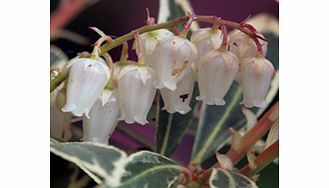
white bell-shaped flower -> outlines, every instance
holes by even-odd
[[[230,34],[229,46],[231,47],[229,48],[231,52],[232,52],[237,56],[240,61],[242,61],[247,58],[254,57],[257,55],[257,47],[254,41],[254,40],[244,33],[240,31],[236,31]],[[265,41],[260,39],[261,40],[259,40],[262,46],[263,50],[263,57],[267,56],[266,55],[267,49],[267,44],[269,44]],[[263,37],[263,35],[259,34],[257,35],[259,35]]]
[[[62,109],[63,112],[72,112],[76,116],[82,116],[84,113],[88,119],[89,117],[89,112],[99,96],[100,96],[104,88],[110,77],[110,72],[104,60],[100,58],[95,59],[91,58],[75,58],[73,63],[71,64],[67,87],[67,98],[65,106]]]
[[[192,42],[196,45],[198,52],[198,56],[196,61],[195,62],[199,65],[201,64],[203,60],[207,53],[208,52],[212,50],[217,49],[221,46],[223,39],[223,38],[221,30],[213,28],[202,28],[193,32],[191,36],[191,42]]]
[[[237,58],[233,53],[226,51],[213,50],[208,53],[205,58],[205,62],[201,64],[199,68],[198,81],[199,85],[200,95],[196,100],[202,100],[205,104],[212,105],[225,105],[224,97],[229,89],[239,68],[239,62]]]
[[[193,61],[197,58],[197,50],[194,44],[188,40],[184,38],[177,36],[173,36],[165,39],[161,41],[151,56],[151,60],[154,66],[155,72],[155,77],[154,84],[156,88],[160,89],[165,88],[169,89],[173,91],[177,89],[177,84],[180,80],[185,74]]]
[[[242,64],[240,72],[241,76],[241,82],[243,90],[243,102],[246,107],[265,107],[265,96],[269,88],[270,82],[275,70],[271,62],[266,59],[262,57],[255,57],[246,59]]]
[[[113,90],[110,96],[104,104],[102,104],[102,97],[99,97],[95,103],[90,111],[90,119],[83,117],[83,133],[84,135],[83,140],[89,142],[94,142],[99,143],[108,144],[108,139],[116,127],[118,123],[118,119],[120,114],[119,99],[117,90]]]
[[[190,101],[192,97],[195,80],[194,71],[193,73],[192,67],[188,68],[187,72],[182,79],[178,82],[176,91],[172,91],[166,88],[160,89],[160,91],[162,98],[164,102],[164,107],[161,109],[165,110],[170,113],[174,113],[177,112],[181,114],[185,114],[189,112],[191,109],[189,105]]]
[[[147,115],[150,109],[156,92],[156,88],[152,85],[152,69],[146,66],[136,65],[128,65],[121,69],[118,77],[119,99],[120,103],[121,115],[120,120],[124,120],[128,124],[136,122],[143,125],[149,122],[147,120]]]
[[[145,62],[148,66],[153,67],[153,63],[154,62],[150,61],[150,58],[155,49],[161,40],[162,40],[168,37],[172,37],[173,35],[173,33],[166,29],[159,29],[161,30],[152,31],[145,33],[144,33],[140,36],[141,40],[141,44],[143,55],[144,53]]]
[[[57,138],[62,140],[67,141],[71,138],[72,134],[70,129],[71,125],[71,118],[72,118],[70,113],[65,113],[60,110],[64,105],[66,100],[65,89],[63,89],[64,83],[63,83],[57,87],[52,93],[53,100],[51,100],[50,111],[50,133],[51,137]]]

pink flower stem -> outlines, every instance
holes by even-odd
[[[222,51],[226,51],[227,49],[228,38],[228,34],[226,25],[222,25],[220,26],[221,28],[223,39],[223,41],[219,49]]]
[[[276,102],[262,117],[255,126],[246,133],[242,138],[239,147],[235,149],[231,148],[226,155],[231,161],[233,165],[237,164],[246,154],[258,140],[266,134],[269,130],[278,117],[278,114],[279,102]],[[213,167],[201,173],[199,177],[200,181],[205,182],[207,182],[211,174],[212,168],[220,168],[220,164],[216,163]]]
[[[279,156],[279,139],[264,151],[256,158],[254,162],[255,162],[256,168],[252,170],[248,164],[243,167],[243,168],[239,170],[239,172],[249,177],[252,177],[263,169],[275,159]]]
[[[180,36],[184,38],[186,38],[186,36],[188,32],[190,29],[192,23],[195,19],[197,17],[193,14],[189,15],[189,18],[184,27],[184,28],[179,35]]]
[[[85,8],[88,3],[88,0],[70,0],[65,2],[55,11],[55,12],[51,14],[50,23],[50,37],[53,38],[56,36],[60,28],[64,27],[67,24],[84,8]]]
[[[231,28],[237,29],[251,37],[255,42],[257,46],[259,52],[262,53],[261,45],[260,44],[259,39],[266,40],[260,36],[256,33],[247,28],[246,24],[242,23],[238,23],[226,20],[220,19],[214,16],[194,16],[186,16],[177,18],[164,23],[153,25],[146,25],[130,32],[110,42],[106,42],[105,44],[101,46],[100,51],[101,55],[118,46],[130,40],[134,39],[134,35],[137,31],[140,34],[151,31],[167,28],[171,28],[177,25],[182,23],[186,23],[183,32],[187,33],[190,26],[193,21],[204,22],[220,25],[224,25]],[[64,72],[59,74],[56,78],[51,81],[51,85],[50,89],[51,93],[59,84],[65,80],[68,74],[64,70]],[[81,0],[84,1],[86,0]]]
[[[231,148],[226,155],[232,162],[233,165],[238,163],[246,154],[258,140],[264,136],[269,130],[277,119],[278,118],[278,114],[279,102],[276,102],[262,117],[255,126],[246,133],[242,138],[240,144],[238,148]]]

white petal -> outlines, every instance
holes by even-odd
[[[91,108],[97,99],[101,94],[110,76],[109,70],[103,61],[93,59],[82,58],[71,66],[68,80],[67,91],[67,102],[62,109],[63,112],[71,112],[77,116],[81,116],[84,114],[89,117],[88,113]]]
[[[99,143],[108,144],[108,139],[114,130],[117,125],[120,112],[118,95],[117,91],[113,91],[113,93],[104,106],[100,103],[102,103],[101,97],[96,101],[92,108],[90,112],[90,118],[83,117],[83,125],[84,141],[95,142]]]
[[[199,70],[199,74],[198,79],[199,85],[200,95],[196,100],[203,100],[206,104],[211,105],[225,105],[224,97],[228,91],[231,85],[238,70],[238,61],[235,55],[230,52],[221,52],[217,50],[213,50],[208,53],[205,59],[205,62],[200,65]]]
[[[272,65],[269,61],[264,58],[249,58],[244,61],[242,66],[241,75],[241,80],[243,91],[243,102],[246,107],[265,107],[265,96],[268,90],[270,84],[274,69]]]
[[[124,120],[128,123],[132,123],[136,122],[142,124],[149,123],[146,119],[154,98],[156,90],[152,84],[151,74],[152,74],[150,69],[146,69],[142,67],[134,65],[129,65],[123,68],[122,72],[125,72],[125,74],[121,74],[120,78],[118,79],[119,95],[120,101],[121,115],[120,120]],[[141,71],[146,75],[142,76],[146,79],[144,83],[140,71]],[[131,71],[125,71],[124,69],[127,69]],[[129,66],[135,66],[132,68]],[[138,70],[142,68],[144,70]]]
[[[202,28],[193,32],[191,37],[191,41],[196,45],[198,52],[198,57],[196,61],[198,65],[203,62],[204,58],[207,53],[208,52],[212,50],[217,49],[219,48],[222,42],[222,35],[220,30],[211,28]]]
[[[108,89],[104,89],[102,93],[101,100],[102,104],[101,102],[102,106],[104,106],[111,96],[113,92],[113,91]]]
[[[141,37],[142,48],[144,53],[145,63],[151,67],[153,67],[153,61],[151,60],[151,56],[155,49],[158,45],[160,41],[166,38],[173,36],[173,33],[165,29],[161,29],[159,30],[153,31],[142,34]]]
[[[166,110],[170,113],[178,112],[181,114],[185,114],[191,110],[190,106],[189,105],[193,92],[194,83],[195,81],[193,77],[193,73],[192,68],[189,68],[185,76],[179,81],[177,85],[177,89],[174,91],[172,91],[166,88],[161,89],[160,91],[162,98],[164,102],[164,106],[162,109]]]
[[[254,41],[248,36],[242,32],[241,31],[237,31],[230,34],[230,38],[229,43],[231,53],[232,52],[238,57],[240,61],[244,61],[243,60],[251,57],[255,57],[257,53],[257,47]],[[263,56],[265,57],[267,50],[267,42],[262,40],[259,40],[261,44],[263,47]],[[261,34],[258,35],[262,36]]]
[[[51,106],[50,111],[50,133],[52,137],[67,141],[68,140],[70,139],[72,134],[71,135],[70,126],[71,117],[70,113],[65,113],[60,110],[63,104],[60,103],[65,102],[65,94],[63,90],[59,90],[61,91],[57,91],[56,99],[55,100],[55,104]]]
[[[153,56],[155,73],[155,79],[154,84],[157,89],[167,88],[174,91],[177,87],[177,82],[183,77],[186,72],[187,68],[190,67],[192,62],[196,59],[197,55],[197,50],[194,44],[183,38],[174,36],[161,41],[159,45],[156,49],[152,56]]]

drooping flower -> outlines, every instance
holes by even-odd
[[[70,123],[72,118],[70,113],[66,113],[61,111],[60,109],[62,108],[65,103],[66,97],[65,92],[64,83],[63,83],[55,89],[52,93],[53,100],[51,100],[50,111],[50,133],[51,137],[52,137],[66,141],[70,139],[72,135],[70,127],[72,127]]]
[[[212,28],[200,28],[192,33],[191,40],[196,46],[198,51],[198,56],[196,61],[195,62],[199,65],[201,64],[203,60],[207,53],[208,52],[215,49],[218,49],[222,43],[223,39],[221,30]]]
[[[65,106],[62,109],[63,112],[72,112],[76,116],[82,116],[84,113],[88,119],[89,117],[89,112],[99,96],[100,96],[104,88],[110,77],[110,72],[104,60],[100,58],[75,58],[71,64],[67,87],[67,98]]]
[[[145,62],[148,66],[153,67],[153,63],[150,59],[151,56],[160,41],[168,37],[172,37],[173,35],[174,34],[166,29],[159,29],[161,30],[152,31],[145,33],[143,33],[140,37],[141,41],[142,53],[144,54]]]
[[[203,100],[206,104],[211,105],[225,105],[225,102],[223,98],[226,94],[230,87],[238,70],[239,64],[237,57],[233,53],[226,51],[213,50],[206,55],[205,60],[199,67],[199,72],[198,81],[199,85],[200,95],[196,100]]]
[[[94,142],[99,143],[108,144],[108,139],[111,135],[117,125],[120,112],[118,92],[117,90],[112,90],[110,96],[104,105],[100,96],[95,103],[90,111],[90,118],[83,117],[83,140],[89,142]]]
[[[229,48],[231,52],[232,52],[237,56],[240,61],[240,62],[247,58],[254,57],[257,55],[257,47],[255,43],[252,38],[251,38],[247,35],[244,33],[240,31],[237,31],[230,34]],[[263,57],[265,57],[267,50],[267,42],[263,40],[259,40],[262,46],[263,50]],[[263,35],[259,34],[257,35],[259,35],[263,37]]]
[[[181,114],[185,114],[189,112],[191,108],[189,105],[190,101],[192,97],[194,84],[195,82],[194,73],[191,67],[189,67],[186,74],[184,76],[177,84],[177,88],[174,92],[166,88],[160,89],[160,91],[162,98],[164,102],[164,107],[161,109],[165,110],[170,113],[174,113],[177,112]]]
[[[154,86],[159,89],[165,88],[169,89],[173,91],[177,89],[177,84],[185,74],[187,72],[187,68],[190,67],[192,62],[196,59],[197,55],[197,50],[194,44],[188,40],[184,38],[177,36],[174,36],[163,39],[159,44],[153,53],[150,59],[154,66],[155,71],[155,75]]]
[[[135,64],[137,65],[128,65],[123,68],[120,72],[118,77],[119,99],[120,103],[121,115],[120,120],[124,120],[128,124],[136,122],[143,125],[149,122],[147,120],[147,115],[150,109],[156,92],[156,88],[152,85],[152,69],[146,66]]]
[[[262,57],[253,57],[249,58],[242,62],[240,71],[241,77],[241,82],[243,90],[243,102],[246,107],[265,107],[265,96],[269,88],[270,83],[272,77],[275,70],[273,66],[270,61]]]

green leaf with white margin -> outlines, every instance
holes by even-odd
[[[133,154],[129,156],[126,160],[125,172],[122,177],[121,183],[117,188],[143,188],[150,187],[148,188],[158,187],[160,188],[171,187],[175,184],[177,179],[182,173],[183,168],[170,159],[163,156],[159,154],[147,151],[142,151]],[[110,178],[107,183],[112,181]],[[108,185],[104,187],[112,187]]]
[[[108,146],[101,144],[97,144],[85,142],[56,143],[52,142],[50,148],[51,152],[77,165],[91,177],[98,184],[102,183],[102,179],[111,179],[111,185],[115,186],[119,185],[119,183],[124,172],[124,160],[126,157],[126,153],[112,146]]]
[[[175,2],[177,1],[173,0],[159,0],[159,6],[158,23],[162,23],[175,18],[186,15],[184,11],[180,5]],[[183,28],[183,24],[179,24],[178,27],[178,29],[182,29]]]
[[[235,82],[233,82],[232,86],[224,98],[226,105],[224,106],[206,105],[208,106],[203,105],[201,109],[201,114],[199,123],[193,148],[191,164],[200,165],[204,161],[212,156],[214,152],[218,150],[226,144],[231,135],[231,134],[228,128],[231,127],[237,130],[241,129],[246,123],[246,119],[245,115],[241,112],[242,106],[240,103],[242,100],[242,90],[239,84]],[[271,33],[263,33],[267,39],[269,43],[266,58],[270,60],[273,64],[276,70],[276,74],[272,80],[269,91],[266,97],[266,102],[269,104],[275,97],[278,91],[278,80],[279,58],[278,60],[279,38],[275,34]],[[265,108],[263,109],[257,108],[253,108],[252,110],[258,118]]]
[[[189,1],[190,0],[159,0],[159,6],[158,23],[163,23],[171,19],[172,19],[176,18],[180,16],[184,16],[188,14],[189,13],[194,13],[193,7]],[[199,28],[199,26],[198,22],[193,22],[191,26],[191,30],[193,31]],[[182,24],[180,24],[179,29],[182,29]]]
[[[61,49],[56,46],[52,45],[50,48],[50,62],[51,68],[57,68],[61,69],[65,67],[67,60],[68,62],[68,57],[66,55]]]
[[[230,171],[222,169],[213,169],[210,178],[209,182],[210,188],[258,188],[258,186],[251,180],[247,177],[243,175],[233,171]]]
[[[156,152],[169,157],[175,150],[182,139],[188,127],[193,121],[193,112],[195,107],[197,103],[196,99],[195,99],[199,92],[198,91],[197,84],[195,84],[193,94],[190,102],[190,106],[192,110],[186,114],[183,115],[178,113],[171,114],[164,110],[160,110],[164,105],[163,100],[160,98],[160,102],[157,113],[158,113],[158,120],[156,136]]]

